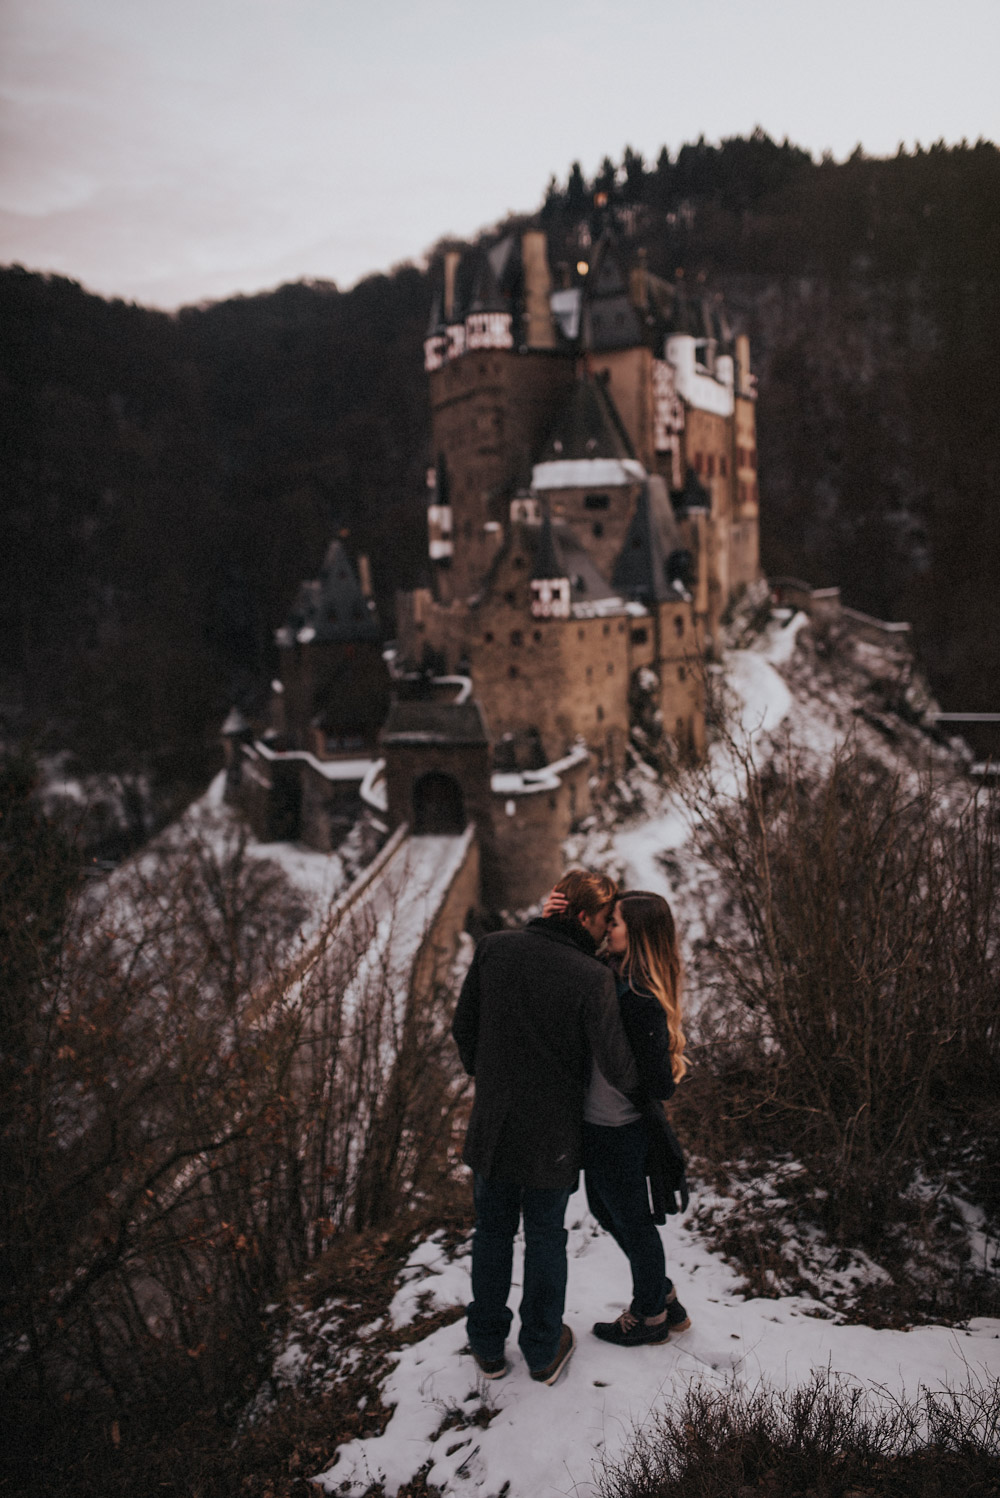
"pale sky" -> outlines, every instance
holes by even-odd
[[[365,274],[421,255],[446,233],[469,235],[512,211],[536,209],[551,173],[564,181],[574,158],[590,177],[606,154],[619,161],[627,143],[653,161],[661,146],[748,133],[759,123],[770,135],[842,159],[860,142],[870,155],[892,154],[900,144],[1000,138],[1000,0],[712,0],[505,0],[0,0],[0,261],[70,275],[91,290],[166,308],[314,276],[348,287]]]

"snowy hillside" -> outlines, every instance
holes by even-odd
[[[612,1319],[629,1301],[628,1264],[590,1217],[582,1189],[569,1203],[570,1267],[566,1317],[578,1342],[568,1369],[552,1389],[531,1382],[511,1336],[508,1377],[489,1385],[476,1375],[459,1309],[468,1297],[468,1241],[449,1250],[441,1234],[418,1244],[402,1274],[386,1323],[397,1328],[449,1306],[457,1317],[395,1353],[379,1397],[393,1412],[381,1434],[347,1442],[312,1480],[331,1495],[406,1490],[528,1497],[595,1494],[603,1462],[616,1463],[659,1408],[678,1406],[694,1380],[722,1388],[789,1387],[806,1383],[818,1372],[863,1389],[874,1404],[945,1387],[989,1388],[1000,1376],[1000,1320],[977,1316],[961,1324],[875,1330],[844,1313],[861,1289],[877,1289],[885,1272],[862,1253],[837,1250],[806,1228],[787,1254],[801,1268],[810,1293],[786,1293],[778,1276],[767,1299],[749,1294],[746,1279],[720,1252],[712,1220],[740,1210],[740,1203],[696,1184],[690,1211],[663,1228],[668,1269],[694,1325],[665,1345],[635,1349],[610,1348],[590,1334],[593,1321]],[[781,615],[750,646],[728,652],[721,680],[732,735],[760,763],[791,748],[819,767],[850,734],[873,760],[915,780],[932,765],[945,786],[968,786],[963,745],[936,740],[920,720],[929,704],[905,654],[847,637],[829,654],[802,616]],[[618,787],[618,802],[567,844],[566,859],[612,870],[629,886],[657,889],[670,899],[685,937],[690,1006],[699,1006],[700,949],[733,919],[712,870],[694,847],[691,801],[636,760]],[[358,1352],[340,1332],[340,1301],[293,1311],[274,1369],[275,1385],[320,1389],[338,1380]],[[994,1270],[997,1245],[983,1233],[983,1213],[956,1199],[955,1215],[965,1225],[964,1253],[985,1272]],[[741,782],[729,751],[717,742],[707,774],[716,794],[739,795]],[[782,1207],[785,1181],[780,1171],[747,1187],[757,1211]],[[520,1258],[516,1259],[512,1305],[517,1306]],[[788,1160],[785,1177],[800,1168]]]

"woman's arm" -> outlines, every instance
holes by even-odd
[[[669,1028],[663,1008],[653,996],[629,988],[620,998],[623,1025],[635,1058],[640,1079],[641,1090],[651,1099],[665,1100],[672,1096],[675,1086],[671,1065]]]

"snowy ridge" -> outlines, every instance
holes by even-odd
[[[425,1469],[427,1483],[447,1494],[475,1492],[512,1498],[589,1497],[595,1493],[595,1470],[605,1458],[615,1461],[658,1405],[679,1401],[693,1379],[723,1387],[732,1380],[754,1387],[763,1380],[779,1389],[806,1382],[817,1369],[872,1391],[916,1397],[921,1389],[1000,1378],[1000,1321],[978,1318],[960,1330],[938,1325],[893,1332],[837,1324],[836,1312],[809,1298],[744,1299],[738,1274],[709,1249],[694,1227],[673,1218],[664,1231],[668,1267],[694,1325],[660,1347],[619,1350],[593,1338],[591,1323],[616,1317],[628,1301],[628,1266],[614,1242],[589,1218],[582,1189],[569,1201],[569,1278],[566,1319],[578,1342],[568,1369],[552,1388],[533,1383],[514,1343],[507,1343],[511,1370],[504,1379],[485,1386],[467,1349],[463,1319],[402,1350],[381,1394],[396,1409],[383,1435],[342,1445],[332,1466],[315,1479],[325,1492],[360,1498],[376,1480],[384,1483],[387,1498]],[[461,1305],[468,1297],[468,1254],[451,1259],[432,1240],[417,1246],[390,1311],[394,1324],[405,1325],[415,1313],[418,1297],[430,1295],[437,1306]],[[482,1401],[497,1412],[488,1425],[441,1428],[447,1411],[477,1409]],[[516,1243],[512,1305],[520,1291],[523,1242]]]

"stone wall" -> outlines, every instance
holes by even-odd
[[[561,844],[581,817],[590,812],[590,764],[585,758],[535,789],[515,787],[519,779],[524,784],[525,777],[495,777],[491,809],[494,833],[493,859],[483,866],[483,894],[486,905],[518,911],[538,901],[564,872]],[[511,787],[504,789],[503,780],[510,779]]]
[[[529,483],[534,456],[547,436],[575,376],[573,358],[553,351],[469,351],[431,374],[432,452],[446,456],[449,501],[453,518],[454,554],[448,566],[438,566],[438,591],[443,599],[464,598],[478,592],[502,539],[510,485]]]
[[[435,993],[447,980],[455,956],[459,934],[468,927],[470,916],[480,909],[480,852],[478,838],[473,836],[470,840],[464,861],[456,874],[420,947],[412,970],[411,983],[411,996],[418,998],[434,997]]]

